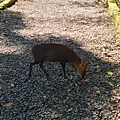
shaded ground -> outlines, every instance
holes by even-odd
[[[19,2],[11,8],[5,11],[0,14],[0,107],[1,113],[0,120],[21,120],[25,119],[44,120],[56,119],[65,120],[106,120],[118,120],[120,117],[120,103],[119,105],[120,89],[120,46],[115,36],[115,28],[107,9],[101,7],[95,2],[91,0],[84,1],[80,0],[39,0],[35,0],[31,1]],[[80,57],[88,60],[90,64],[88,68],[85,80],[81,80],[74,70],[70,65],[67,65],[66,70],[69,79],[64,79],[63,76],[58,76],[61,71],[61,66],[57,63],[46,63],[45,66],[50,75],[51,80],[48,81],[43,73],[39,67],[40,66],[35,66],[33,72],[31,80],[27,81],[28,74],[29,64],[32,59],[30,48],[35,45],[43,42],[51,42],[65,44],[71,47]]]

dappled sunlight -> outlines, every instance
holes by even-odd
[[[17,54],[21,54],[23,52],[22,49],[22,45],[21,47],[19,46],[6,46],[0,45],[0,53],[5,54],[13,54],[13,53],[17,55]]]
[[[114,30],[114,25],[112,20],[111,20],[107,10],[97,5],[96,5],[94,1],[89,3],[89,2],[75,0],[74,2],[73,0],[67,1],[58,1],[60,0],[54,1],[48,1],[40,0],[38,5],[37,1],[33,3],[31,2],[26,1],[22,3],[22,6],[20,6],[20,2],[16,7],[17,9],[17,6],[20,12],[21,11],[23,19],[24,19],[24,24],[27,26],[23,29],[19,29],[19,31],[18,31],[20,35],[28,37],[37,35],[41,35],[45,33],[60,34],[64,36],[66,35],[71,37],[72,38],[78,38],[79,41],[89,41],[91,38],[97,41],[99,39],[104,39],[108,40],[113,38],[115,36],[111,36],[115,33]],[[22,7],[27,4],[28,4],[32,7],[29,8],[25,7],[24,10],[18,6]],[[10,8],[13,9],[15,8]]]

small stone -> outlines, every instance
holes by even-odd
[[[3,100],[3,97],[1,95],[0,100]]]
[[[99,95],[102,93],[100,91],[96,91],[96,94]]]
[[[2,90],[2,86],[0,86],[0,90]]]

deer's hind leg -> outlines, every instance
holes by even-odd
[[[67,63],[61,62],[60,63],[61,65],[63,70],[64,76],[64,78],[67,78],[65,71],[65,64]]]
[[[29,70],[29,77],[31,77],[31,74],[33,65],[38,64],[40,63],[36,61],[34,61],[30,63]]]
[[[44,66],[43,66],[45,62],[46,61],[42,61],[41,63],[40,61],[40,66],[43,71],[46,75],[47,76],[49,76],[45,69],[44,70]]]

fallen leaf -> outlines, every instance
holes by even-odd
[[[114,107],[112,105],[108,105],[108,109],[111,110],[113,110]]]
[[[112,87],[114,87],[114,84],[112,82],[108,82],[108,84]]]
[[[14,84],[12,83],[9,85],[12,87],[14,87]]]
[[[61,114],[52,114],[51,117],[53,119],[57,119],[61,117]]]
[[[108,76],[112,76],[113,74],[113,72],[109,71],[107,72]]]
[[[91,50],[95,50],[98,46],[92,45],[94,46],[90,46],[89,49]]]
[[[90,106],[91,104],[91,102],[86,102],[87,106]]]
[[[113,96],[114,98],[120,100],[120,96]]]
[[[76,102],[71,102],[72,105],[76,105],[78,103]]]
[[[111,53],[106,52],[105,55],[108,57],[112,57]]]
[[[67,112],[70,112],[74,109],[72,107],[68,109]]]
[[[11,102],[8,102],[10,103],[3,104],[3,107],[9,107],[13,105],[15,103]]]

